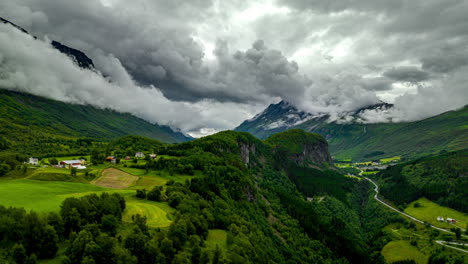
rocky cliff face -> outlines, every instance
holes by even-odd
[[[327,167],[332,166],[333,162],[328,150],[328,143],[323,137],[317,134],[309,133],[299,129],[295,129],[275,134],[264,141],[273,148],[273,151],[277,157],[287,162],[292,162],[299,166],[310,167]]]
[[[297,164],[301,166],[308,167],[315,167],[318,165],[332,165],[333,161],[328,151],[328,143],[320,141],[314,144],[306,144],[302,145],[303,152],[299,154],[293,154],[288,157],[292,160]]]

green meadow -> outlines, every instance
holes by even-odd
[[[419,251],[417,247],[411,245],[409,241],[403,240],[395,240],[397,241],[392,241],[387,244],[382,250],[382,254],[387,262],[388,263],[404,260],[414,260],[418,264],[426,264],[428,259],[426,255],[420,251]]]
[[[393,156],[395,157],[385,158],[380,159],[380,162],[384,163],[388,163],[392,161],[393,160],[399,161],[401,160],[401,156]]]
[[[95,193],[98,194],[104,192],[117,192],[124,196],[127,203],[127,207],[123,215],[123,222],[131,222],[131,216],[135,214],[140,214],[147,217],[147,224],[151,227],[168,227],[172,221],[172,214],[175,210],[165,203],[137,199],[135,196],[135,189],[143,188],[150,189],[156,186],[161,186],[165,185],[167,181],[172,180],[179,182],[183,182],[187,179],[193,178],[195,176],[173,175],[160,171],[147,171],[140,169],[127,168],[118,165],[112,166],[131,174],[139,177],[136,183],[127,189],[119,190],[97,186],[86,182],[80,175],[84,173],[78,170],[78,177],[71,177],[68,169],[48,167],[31,170],[24,174],[21,179],[4,179],[0,180],[0,205],[6,206],[19,207],[40,212],[58,211],[63,200],[69,197],[79,197]],[[102,164],[97,166],[93,166],[89,168],[90,173],[94,173],[98,176],[107,168],[112,167],[108,164]]]
[[[428,222],[433,225],[443,228],[448,228],[459,227],[463,229],[467,228],[468,220],[468,215],[462,213],[453,209],[441,206],[425,198],[421,198],[408,205],[408,207],[403,211],[408,214],[424,221]],[[438,222],[437,219],[438,216],[444,217],[444,219],[449,218],[457,219],[457,223],[453,224],[449,224],[444,222]],[[415,203],[419,203],[419,207],[415,207]]]
[[[27,210],[32,210],[40,212],[54,211],[58,211],[61,203],[66,197],[67,195],[85,193],[109,191],[110,189],[105,188],[89,184],[57,181],[44,181],[24,179],[17,180],[0,180],[0,205],[18,207],[23,207]]]
[[[126,196],[126,209],[123,215],[122,221],[127,222],[131,222],[132,215],[139,214],[147,217],[147,225],[154,228],[161,227],[168,227],[172,222],[172,214],[176,210],[172,208],[166,203],[160,202],[156,202],[145,200],[139,199],[135,197],[130,197]]]

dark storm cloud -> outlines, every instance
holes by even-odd
[[[210,1],[139,1],[131,4],[125,5],[125,9],[113,9],[105,7],[95,0],[67,1],[43,0],[45,1],[18,1],[28,9],[17,8],[23,17],[32,17],[28,7],[36,13],[40,13],[45,19],[39,22],[33,21],[29,22],[32,31],[36,31],[82,49],[91,55],[98,50],[115,55],[134,78],[140,83],[146,85],[157,85],[165,94],[174,99],[195,101],[208,97],[216,89],[209,84],[203,85],[209,70],[201,63],[204,54],[201,46],[192,39],[191,35],[192,31],[191,24],[207,14],[202,10],[210,5]],[[150,13],[144,12],[146,8],[154,11]],[[1,14],[7,16],[12,14]]]
[[[431,95],[444,97],[436,111],[445,111],[457,107],[467,100],[466,85],[461,77],[468,64],[468,0],[327,0],[255,0],[251,1],[229,0],[224,1],[106,0],[112,6],[105,6],[98,0],[67,1],[51,0],[5,0],[0,2],[0,15],[15,22],[41,38],[54,39],[84,51],[94,60],[97,67],[119,87],[155,88],[170,101],[180,101],[196,108],[193,103],[201,102],[199,109],[215,104],[219,110],[222,104],[232,106],[230,111],[206,110],[199,119],[210,124],[205,127],[199,121],[183,125],[184,129],[212,128],[216,130],[235,127],[237,121],[220,121],[229,119],[236,120],[237,114],[248,115],[260,107],[283,98],[305,110],[337,113],[358,108],[382,99],[396,100],[395,105],[401,111],[392,113],[400,118],[414,119],[434,114],[434,108],[430,108]],[[222,116],[214,122],[208,122],[216,111]],[[418,101],[411,108],[405,104],[409,100]],[[424,82],[424,86],[417,87],[412,84]]]
[[[402,8],[405,1],[401,0],[393,0],[391,1],[385,0],[322,0],[280,0],[279,2],[290,6],[300,10],[309,9],[318,12],[339,12],[347,10],[370,11],[393,11]]]
[[[396,67],[391,69],[384,72],[383,75],[386,77],[395,81],[402,82],[416,83],[428,80],[430,76],[427,72],[421,71],[419,68],[415,67]]]
[[[392,88],[392,81],[386,78],[385,78],[379,77],[381,78],[366,78],[362,80],[364,86],[366,90],[375,91],[384,91],[391,90]]]
[[[461,52],[457,51],[458,52],[452,52],[442,53],[435,55],[430,55],[421,59],[422,67],[423,70],[429,71],[437,73],[448,73],[453,71],[461,67],[468,65],[468,49]]]
[[[115,57],[105,57],[105,66],[113,72],[113,76],[118,77],[115,82],[110,82],[98,72],[82,69],[69,57],[59,52],[47,42],[32,37],[9,25],[0,23],[0,88],[29,93],[69,103],[92,105],[99,108],[111,109],[117,111],[131,113],[150,122],[167,125],[184,131],[197,133],[200,129],[209,127],[215,131],[235,125],[249,116],[249,106],[244,104],[221,103],[210,100],[205,100],[196,104],[169,100],[154,86],[140,86],[135,83]],[[237,107],[241,108],[236,111],[231,111]]]

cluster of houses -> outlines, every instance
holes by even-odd
[[[58,165],[54,165],[54,167],[65,168],[72,169],[70,168],[82,169],[86,169],[86,160],[82,159],[77,159],[79,160],[66,160],[60,161]],[[28,164],[35,165],[35,166],[39,165],[39,159],[37,158],[30,157],[27,163]],[[106,162],[113,163],[113,164],[117,163],[117,157],[113,156],[107,156],[105,159]],[[138,152],[135,154],[135,158],[145,158],[145,154],[141,152]],[[157,158],[157,154],[151,153],[153,154],[149,154],[150,159],[155,159]],[[131,158],[130,156],[126,156],[124,160],[130,160]]]
[[[438,222],[443,222],[452,223],[456,223],[457,221],[456,219],[448,218],[444,219],[444,217],[438,216],[437,219]]]
[[[113,156],[110,156],[106,157],[105,161],[111,163],[115,164],[117,161],[117,157]],[[134,157],[137,158],[141,158],[139,159],[145,158],[145,154],[141,152],[137,152]],[[157,154],[151,153],[153,154],[149,154],[149,156],[151,159],[155,159],[157,158]],[[123,159],[127,160],[127,161],[132,159],[132,157],[131,156],[127,156]]]
[[[357,168],[361,170],[367,171],[382,170],[386,169],[389,166],[387,165],[381,165],[377,166],[373,165],[371,166],[358,166]]]
[[[145,154],[141,152],[137,152],[135,155],[135,158],[145,158]],[[149,155],[151,159],[155,159],[157,158],[157,154],[151,153],[153,154],[149,154]],[[126,156],[125,159],[126,160],[131,160],[131,157],[130,156]]]

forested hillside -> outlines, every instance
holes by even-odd
[[[384,263],[380,250],[387,242],[380,232],[381,228],[391,222],[403,222],[400,218],[378,206],[370,197],[370,187],[368,182],[346,177],[335,172],[332,164],[326,164],[329,159],[326,142],[320,136],[302,132],[286,132],[269,140],[267,144],[246,133],[227,131],[186,143],[166,145],[156,143],[152,146],[161,157],[155,160],[147,159],[145,163],[131,163],[131,170],[140,169],[160,173],[195,175],[183,182],[167,181],[165,185],[157,186],[150,190],[138,189],[135,193],[138,198],[167,204],[176,211],[168,229],[150,229],[145,222],[152,220],[136,214],[130,224],[121,221],[122,213],[126,209],[125,199],[116,193],[112,195],[94,195],[77,198],[68,198],[63,202],[59,214],[38,215],[17,209],[0,208],[4,216],[1,221],[0,227],[11,220],[17,222],[14,228],[2,229],[4,247],[0,259],[42,259],[57,256],[67,263],[98,263],[104,259],[110,263]],[[125,137],[106,146],[107,151],[118,151],[139,144],[145,140],[137,137]],[[226,234],[226,245],[209,248],[206,244],[213,232]],[[279,153],[285,157],[293,155],[304,163],[300,164],[285,160],[281,162]],[[48,234],[48,242],[39,248],[29,246],[41,242],[43,232]],[[19,219],[32,219],[42,228],[31,228],[32,222]],[[316,171],[313,175],[296,172],[308,169]],[[20,240],[15,235],[15,231],[24,234]],[[300,150],[311,150],[318,145],[322,146],[314,151],[306,152]],[[57,252],[59,245],[66,245],[63,251]],[[314,199],[308,202],[306,195]]]
[[[405,206],[421,197],[425,197],[441,205],[449,207],[468,214],[468,151],[464,150],[456,152],[449,153],[423,158],[395,166],[389,168],[379,174],[382,195],[396,204]]]
[[[98,109],[91,106],[69,104],[27,94],[19,93],[0,89],[0,151],[17,152],[30,155],[43,155],[48,154],[53,156],[70,154],[74,155],[88,150],[88,145],[95,141],[104,142],[126,135],[137,135],[159,140],[168,143],[182,142],[191,139],[179,132],[174,132],[171,128],[149,123],[130,114],[120,113],[105,109]]]

